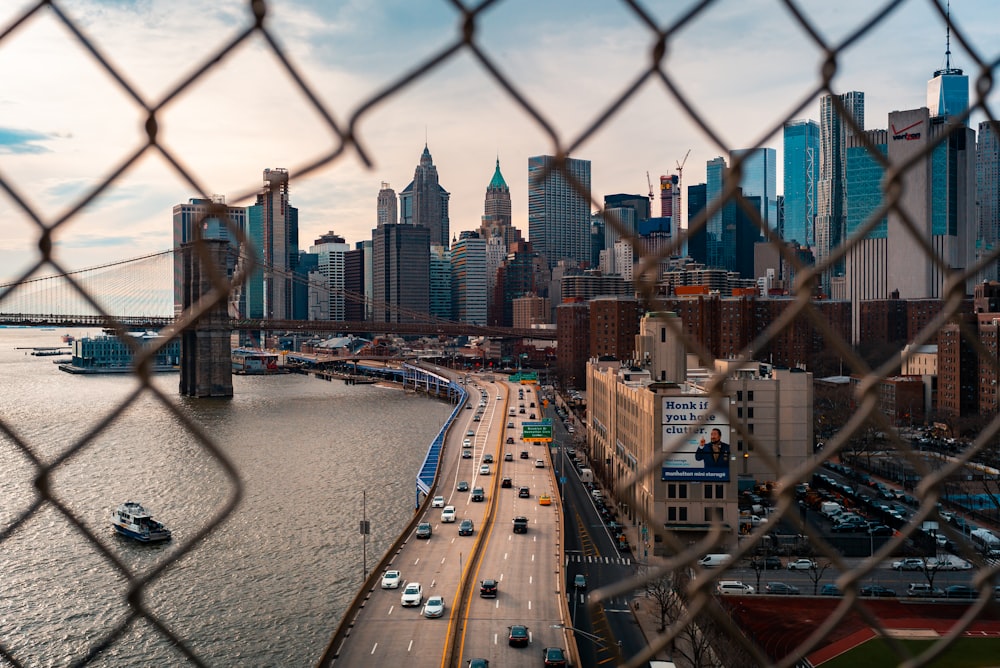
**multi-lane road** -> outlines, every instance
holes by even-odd
[[[364,590],[364,605],[352,621],[350,633],[336,653],[335,666],[378,665],[464,666],[470,658],[485,658],[497,665],[520,665],[541,663],[543,647],[567,647],[569,621],[566,604],[561,511],[549,448],[521,441],[521,422],[541,413],[541,403],[534,387],[501,382],[482,382],[470,375],[468,409],[462,409],[448,435],[431,496],[444,496],[443,504],[455,507],[456,522],[442,523],[442,509],[427,501],[421,505],[418,521],[431,523],[431,538],[420,539],[410,532],[385,568],[401,571],[403,581],[398,589],[382,589],[378,577]],[[444,616],[428,619],[421,614],[422,606],[402,607],[400,598],[407,583],[420,583],[424,602],[432,595],[445,598]],[[513,625],[527,626],[530,641],[525,648],[508,645],[508,628]],[[480,583],[484,578],[498,581],[496,598],[480,598]],[[512,519],[517,516],[528,518],[528,532],[513,534]],[[471,536],[459,536],[459,527],[464,519],[472,520],[475,528]],[[473,502],[470,492],[480,486],[485,492],[484,502]],[[539,505],[540,495],[551,496],[551,505]],[[511,487],[501,486],[503,478],[510,478]],[[464,481],[471,491],[458,491]],[[521,487],[527,487],[527,498],[520,495]]]

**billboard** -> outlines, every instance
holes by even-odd
[[[728,398],[723,398],[713,409],[713,403],[707,395],[689,396],[663,396],[661,418],[663,456],[661,481],[729,482],[732,453],[730,447],[729,408]]]
[[[532,442],[551,442],[553,439],[553,427],[551,419],[534,422],[522,422],[522,440]]]

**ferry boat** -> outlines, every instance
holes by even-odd
[[[137,502],[130,501],[121,504],[113,513],[112,520],[112,526],[118,533],[142,542],[156,542],[171,540],[171,531],[158,521],[153,520],[150,514]]]

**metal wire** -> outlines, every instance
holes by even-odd
[[[168,567],[195,549],[235,507],[243,491],[239,475],[214,441],[151,384],[147,364],[139,364],[137,390],[54,461],[47,462],[0,419],[0,432],[23,453],[35,470],[38,494],[0,534],[0,546],[23,524],[46,507],[55,509],[81,533],[128,584],[127,615],[76,662],[86,664],[123,637],[139,619],[152,625],[194,664],[202,664],[193,650],[142,603],[143,592]],[[16,281],[23,284],[40,271],[59,273],[96,312],[107,316],[96,298],[52,254],[53,243],[66,223],[76,217],[148,153],[158,153],[192,189],[208,200],[212,196],[181,158],[158,141],[164,112],[218,67],[225,57],[252,38],[259,37],[320,118],[335,147],[327,153],[291,169],[300,178],[356,153],[364,165],[371,166],[360,129],[366,115],[457,58],[469,54],[551,142],[554,168],[563,171],[567,155],[600,133],[642,88],[658,85],[721,152],[730,152],[721,134],[673,80],[667,61],[674,36],[719,3],[701,0],[668,25],[662,25],[635,0],[622,0],[620,4],[632,12],[652,42],[647,66],[613,96],[577,136],[567,138],[490,55],[476,42],[480,27],[489,20],[485,10],[501,2],[489,0],[471,5],[449,0],[461,18],[454,36],[434,52],[363,101],[345,122],[338,122],[307,82],[306,74],[288,58],[268,23],[268,2],[257,0],[247,2],[248,27],[221,44],[158,101],[143,96],[120,67],[64,8],[61,0],[39,0],[0,32],[0,49],[46,12],[59,20],[90,57],[146,116],[145,140],[63,213],[50,221],[32,207],[10,179],[0,172],[0,188],[34,227],[39,255]],[[49,485],[55,471],[124,413],[141,396],[154,396],[225,470],[230,485],[227,496],[205,527],[151,572],[137,576],[60,501]],[[867,150],[886,172],[883,203],[856,233],[815,266],[805,266],[738,192],[743,160],[735,159],[721,196],[690,222],[690,234],[698,233],[727,202],[736,201],[796,273],[796,298],[780,318],[746,346],[739,359],[751,360],[791,324],[806,320],[861,378],[854,415],[827,443],[822,457],[835,457],[873,421],[891,435],[890,425],[878,410],[878,382],[893,371],[892,361],[872,370],[816,309],[809,298],[818,279],[846,256],[887,212],[896,212],[929,261],[946,270],[946,259],[938,256],[899,203],[901,178],[948,137],[945,133],[905,164],[891,164],[869,143]],[[1000,423],[995,417],[953,462],[934,471],[902,441],[892,436],[892,446],[922,477],[916,492],[923,503],[915,519],[872,558],[852,570],[833,547],[804,522],[797,523],[819,557],[841,570],[839,582],[847,594],[831,617],[793,651],[777,661],[777,666],[794,666],[852,612],[859,612],[873,628],[883,633],[903,665],[923,665],[942,653],[989,603],[985,595],[951,630],[920,657],[912,657],[857,597],[857,584],[883,558],[912,537],[921,520],[934,516],[943,487],[965,465],[993,451]],[[655,639],[645,658],[671,643],[726,639],[728,665],[765,665],[774,662],[733,622],[733,616],[712,597],[713,578],[701,576],[671,584],[672,617],[665,633]],[[853,124],[832,83],[843,54],[904,4],[904,0],[890,1],[838,43],[829,43],[794,0],[782,0],[778,3],[824,60],[811,87],[801,92],[800,102],[754,143],[757,148],[819,96],[829,94],[848,124]],[[657,569],[644,571],[636,580],[609,587],[603,595],[653,587],[665,577],[674,578],[721,538],[717,530],[694,546],[673,545],[676,552]],[[635,248],[639,261],[635,290],[651,310],[659,304],[655,266],[680,250],[681,239],[641,257],[639,240],[612,215],[606,222]],[[961,307],[965,280],[996,259],[1000,248],[976,266],[952,272],[941,312],[916,336],[916,343],[930,341]],[[987,62],[955,24],[950,31],[980,71],[969,113],[979,113],[996,123],[986,101],[998,62]],[[777,461],[769,460],[779,474],[778,513],[797,522],[791,490],[821,467],[820,457],[797,469],[783,472]],[[215,292],[179,318],[173,331],[179,331],[216,303],[224,301],[232,287],[217,276]],[[989,591],[996,569],[967,548],[966,555],[981,567],[976,582]],[[676,326],[674,334],[707,365],[712,357],[704,345]],[[961,332],[996,374],[1000,367],[967,325]],[[769,456],[743,423],[732,426],[757,455]],[[756,531],[742,542],[736,558],[753,553],[764,532]],[[0,657],[20,666],[20,660],[0,637]],[[723,377],[714,377],[707,385],[714,398],[721,398]],[[582,185],[564,170],[563,176],[582,198],[589,196]],[[932,0],[925,0],[940,16],[942,27],[949,20],[944,8]],[[703,655],[707,665],[719,660],[719,648]],[[653,461],[647,470],[634,472],[635,481],[660,465]],[[591,208],[600,210],[603,204],[593,199]]]

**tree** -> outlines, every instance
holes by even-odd
[[[814,561],[812,567],[807,572],[808,577],[813,583],[813,594],[814,596],[818,594],[819,584],[826,570],[832,565],[830,561],[825,560],[820,562]]]

